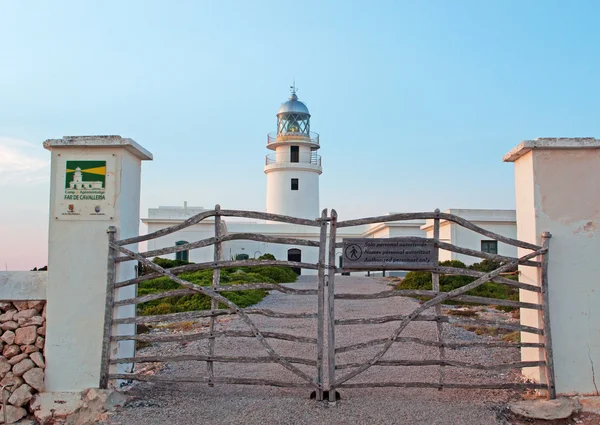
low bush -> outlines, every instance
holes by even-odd
[[[477,317],[478,313],[476,311],[470,310],[449,310],[447,313],[448,315],[464,317]]]
[[[517,343],[521,342],[521,336],[519,331],[513,331],[502,336],[501,339],[506,342]]]
[[[256,267],[242,267],[221,269],[220,284],[224,286],[248,283],[285,283],[294,282],[298,277],[289,267],[273,266],[258,266]],[[169,297],[137,305],[137,311],[139,315],[154,315],[211,309],[211,298],[202,294],[194,294],[175,297]],[[268,291],[260,289],[230,292],[222,292],[221,295],[233,302],[240,308],[244,308],[259,302],[267,295]],[[161,277],[142,282],[138,286],[138,296],[168,291],[181,288],[181,286],[166,277]],[[212,286],[213,269],[207,269],[198,271],[183,273],[178,276],[185,280],[203,286]],[[190,263],[184,261],[156,258],[152,261],[164,268],[170,268]],[[274,259],[273,255],[265,254],[260,259],[265,260]]]
[[[466,293],[466,295],[471,295],[492,298],[514,300],[518,301],[519,297],[518,289],[494,282],[487,282],[474,289]],[[432,276],[431,272],[419,271],[413,271],[408,273],[404,279],[396,285],[396,289],[415,289],[432,290]],[[489,272],[498,268],[503,264],[490,260],[484,260],[468,267],[462,262],[455,260],[440,262],[440,266],[476,270],[476,271]],[[468,276],[452,275],[440,275],[440,290],[444,292],[448,292],[466,285],[476,280],[476,278]],[[468,303],[452,300],[448,300],[444,304],[477,305],[476,303]],[[503,311],[513,311],[514,307],[498,306],[496,308]],[[516,276],[511,276],[510,279],[517,280]]]
[[[253,271],[259,275],[268,278],[272,280],[276,283],[282,283],[293,282],[297,279],[297,275],[292,269],[288,267],[272,266],[262,266],[253,268]]]

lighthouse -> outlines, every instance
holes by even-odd
[[[292,86],[290,99],[282,104],[277,113],[277,132],[268,134],[266,147],[274,152],[266,156],[264,171],[267,177],[267,188],[266,209],[268,213],[278,214],[310,219],[314,219],[320,216],[319,207],[319,177],[322,172],[321,158],[318,154],[319,146],[319,134],[310,131],[310,114],[306,105],[298,99],[295,86]]]

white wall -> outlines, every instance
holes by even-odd
[[[519,239],[542,245],[541,232],[550,232],[548,290],[550,301],[550,315],[557,394],[596,394],[600,361],[600,311],[597,307],[600,303],[600,292],[598,288],[600,240],[600,140],[590,139],[537,139],[532,141],[525,141],[506,156],[505,161],[515,162],[515,178]],[[535,311],[521,310],[521,323],[541,327],[541,316]],[[540,284],[540,275],[530,267],[521,267],[522,275],[527,283]],[[522,350],[522,360],[538,360],[540,356],[539,350]],[[522,290],[521,300],[538,300],[537,295]],[[538,340],[523,333],[524,340]],[[525,370],[531,376],[536,377],[531,370]],[[522,255],[530,251],[520,250]]]
[[[452,243],[458,246],[477,250],[481,250],[481,241],[493,240],[487,237],[454,223],[452,223],[453,230]],[[512,238],[516,238],[517,229],[515,223],[499,223],[477,222],[472,223],[495,233]],[[515,257],[517,256],[517,248],[498,241],[498,254]],[[452,253],[452,259],[461,261],[467,265],[482,261],[482,258],[472,257],[464,254]]]
[[[6,272],[0,271],[0,300],[13,300],[17,301],[26,300],[45,300],[48,275],[47,271],[28,271]]]
[[[195,225],[174,233],[169,234],[158,238],[147,241],[147,248],[149,251],[173,246],[179,241],[193,242],[204,239],[209,238],[214,236],[214,219],[210,218],[202,222],[204,224]],[[197,263],[209,262],[214,260],[214,249],[211,247],[204,247],[189,251],[189,261]],[[148,229],[148,234],[171,226],[178,223],[172,222],[147,223]],[[175,259],[175,254],[166,254],[159,257],[166,258]],[[224,249],[224,254],[227,252]]]
[[[492,210],[450,209],[443,212],[454,214],[463,218],[482,228],[507,237],[516,238],[517,231],[515,210]],[[440,222],[440,240],[461,247],[481,251],[481,242],[492,239],[471,230],[465,228],[453,222],[442,220]],[[457,260],[469,265],[482,261],[481,258],[466,255],[444,250],[440,250],[439,261]],[[509,256],[516,257],[517,253],[517,248],[513,246],[498,242],[498,254]],[[426,237],[433,238],[433,220],[430,218],[422,228],[426,233]]]
[[[237,254],[247,254],[251,258],[269,253],[275,256],[277,260],[288,260],[288,250],[295,248],[300,249],[302,254],[302,262],[311,263],[318,263],[318,248],[313,247],[272,244],[262,242],[243,240],[223,242],[223,260],[229,260]],[[319,229],[282,223],[271,223],[231,222],[224,218],[229,233],[249,233],[266,234],[271,236],[292,237],[319,241]],[[214,218],[204,220],[199,224],[187,228],[181,231],[148,241],[148,250],[152,250],[172,246],[178,241],[183,240],[189,242],[193,242],[214,236]],[[212,262],[214,257],[214,247],[210,246],[189,251],[189,260],[196,263],[207,262]],[[156,222],[145,218],[149,233],[174,225],[176,223]],[[301,274],[316,274],[316,270],[303,269]],[[161,257],[175,259],[175,254],[161,255]]]

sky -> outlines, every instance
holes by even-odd
[[[295,79],[299,98],[311,109],[311,129],[320,133],[323,172],[320,182],[321,208],[335,208],[342,218],[453,208],[514,208],[513,165],[502,161],[502,156],[523,140],[541,137],[600,137],[600,37],[598,1],[433,1],[207,1],[0,1],[0,269],[25,270],[46,265],[49,188],[49,152],[42,149],[43,140],[71,135],[119,135],[133,139],[154,154],[154,161],[143,163],[141,215],[160,205],[188,205],[265,211],[266,178],[263,172],[267,133],[275,130],[277,108],[289,97],[289,87]]]

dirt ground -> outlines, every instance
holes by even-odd
[[[110,415],[106,425],[210,424],[389,424],[466,425],[550,423],[546,421],[535,422],[519,421],[507,412],[506,402],[522,398],[523,394],[517,391],[410,388],[393,388],[339,389],[341,400],[333,407],[310,400],[310,388],[285,388],[233,385],[214,385],[187,383],[138,383],[126,388],[126,393],[134,398],[126,407]],[[418,301],[403,296],[379,300],[336,300],[336,318],[374,317],[395,314],[408,314],[418,306]],[[438,382],[440,367],[396,367],[374,366],[348,382]],[[268,379],[292,382],[303,381],[281,366],[273,363],[262,364],[215,363],[215,376]],[[447,350],[447,358],[468,362],[494,364],[518,361],[520,353],[515,348],[479,348]],[[398,325],[398,321],[377,325],[349,325],[336,327],[336,347],[388,336]],[[520,378],[515,372],[487,371],[446,367],[445,382],[470,383],[503,383],[518,382]],[[277,319],[253,315],[252,318],[261,330],[281,332],[316,338],[316,319]],[[316,312],[316,296],[295,296],[273,292],[255,307],[287,312]],[[147,364],[139,369],[163,377],[207,376],[204,362],[171,362],[165,365]],[[265,351],[254,338],[218,338],[215,355],[265,356]],[[139,355],[174,354],[207,354],[207,340],[182,343],[163,343],[140,349]],[[371,293],[389,289],[383,279],[336,277],[336,293]],[[438,348],[408,343],[396,343],[383,359],[438,359]],[[279,355],[316,359],[316,348],[308,344],[268,339]],[[413,322],[400,335],[436,340],[436,327],[434,322]],[[452,341],[489,340],[490,336],[479,335],[459,327],[444,324],[444,338]],[[379,350],[378,346],[336,355],[336,364],[365,362]],[[206,321],[185,324],[178,329],[154,328],[152,332],[207,332]],[[246,324],[236,318],[220,318],[216,329],[247,330]],[[596,416],[579,415],[574,419],[556,423],[561,425],[577,423],[600,424]],[[304,277],[290,286],[297,288],[316,288],[315,278]],[[314,377],[314,366],[297,365],[302,370]],[[346,369],[335,372],[340,376],[352,369]]]

